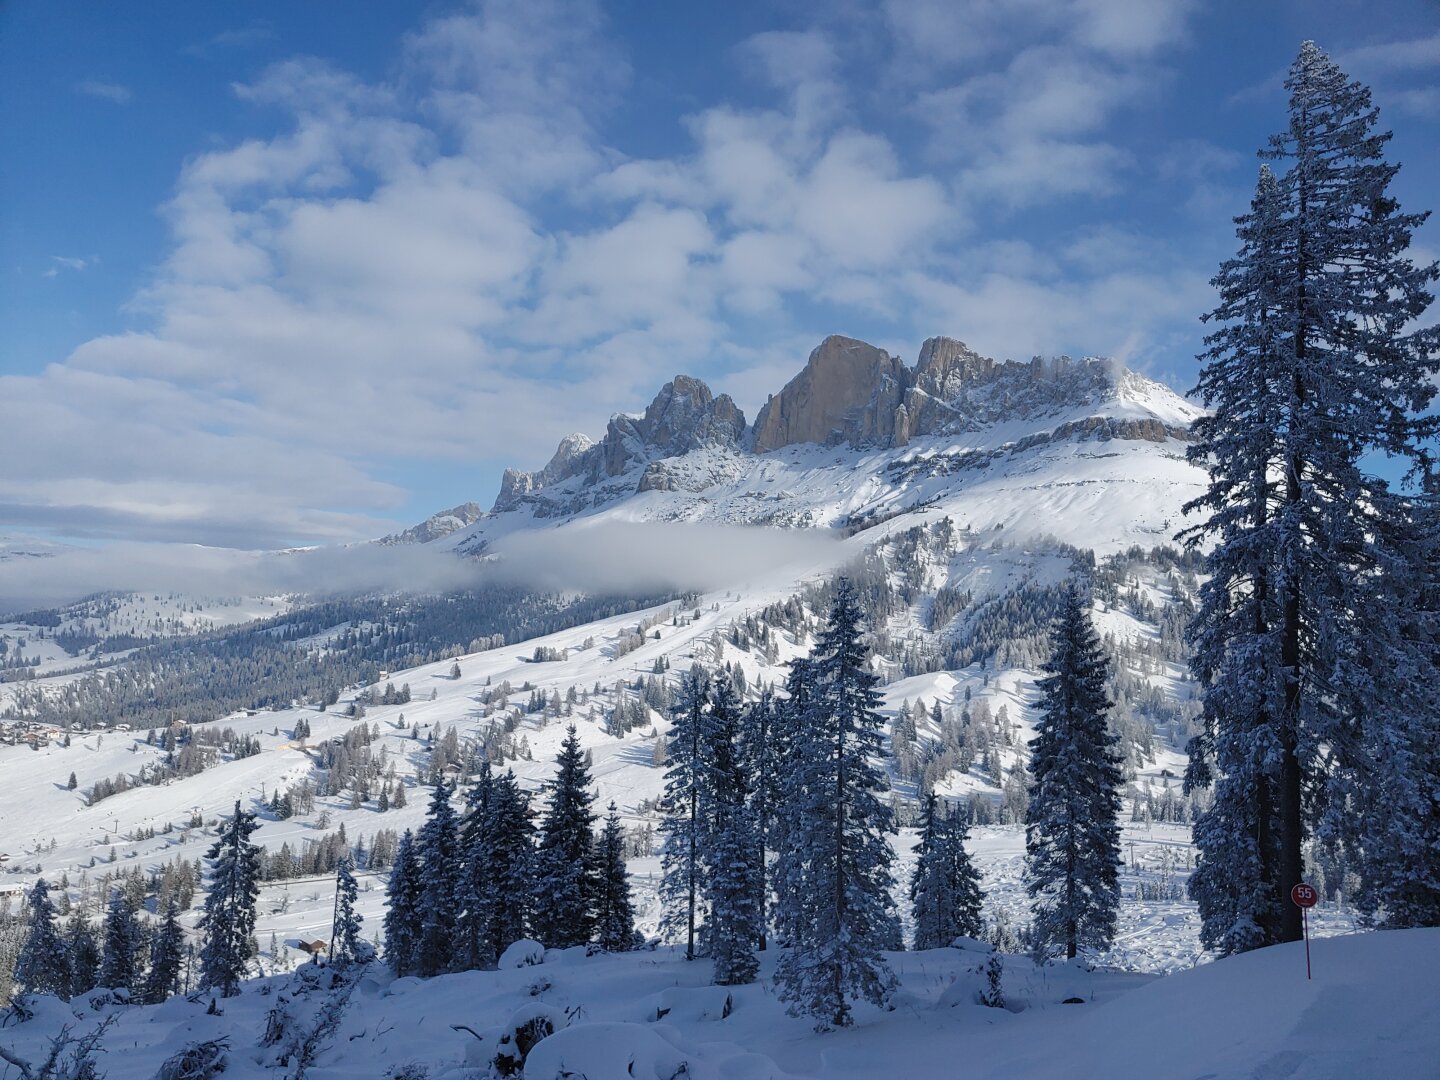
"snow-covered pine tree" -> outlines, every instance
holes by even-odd
[[[420,907],[421,887],[421,869],[413,833],[407,828],[397,843],[387,889],[387,907],[384,919],[384,945],[385,959],[397,978],[415,974],[422,927]]]
[[[709,807],[709,764],[705,754],[710,701],[710,678],[697,663],[682,678],[667,745],[666,787],[662,803],[664,815],[660,828],[662,839],[662,875],[660,897],[663,907],[660,931],[669,941],[684,935],[687,960],[694,959],[704,872],[705,825]]]
[[[140,923],[121,889],[112,889],[102,930],[102,950],[98,981],[100,987],[140,991],[142,985],[145,956],[149,942],[149,935]]]
[[[710,794],[703,860],[706,867],[703,888],[708,913],[708,945],[714,968],[713,982],[720,985],[737,985],[755,981],[759,966],[756,950],[763,933],[760,898],[764,852],[740,735],[745,715],[724,677],[717,682],[706,738]]]
[[[361,958],[362,954],[371,952],[362,937],[363,917],[356,910],[358,890],[352,867],[351,857],[347,854],[338,859],[336,871],[336,897],[329,952],[331,962],[338,967],[345,967]]]
[[[1440,475],[1430,474],[1420,494],[1384,515],[1384,528],[1395,531],[1390,547],[1404,553],[1405,561],[1387,567],[1389,578],[1403,583],[1396,591],[1406,602],[1372,608],[1368,658],[1389,722],[1381,723],[1367,713],[1359,764],[1349,774],[1343,804],[1356,815],[1360,889],[1355,899],[1366,919],[1393,928],[1440,926]]]
[[[914,924],[914,949],[946,948],[959,936],[979,938],[985,929],[981,910],[983,899],[979,875],[971,862],[965,846],[968,828],[958,813],[944,814],[936,795],[930,793],[926,799],[917,851],[917,859],[910,891]]]
[[[460,846],[462,857],[461,893],[456,921],[456,941],[455,970],[473,970],[491,968],[497,959],[490,946],[490,929],[497,897],[490,880],[491,868],[484,852],[491,823],[491,806],[494,789],[494,777],[489,761],[484,761],[466,797],[466,809],[460,824]]]
[[[44,878],[39,878],[29,892],[26,903],[27,936],[17,958],[13,977],[15,982],[26,994],[52,994],[68,998],[70,977],[66,946],[58,931],[55,907],[49,896],[49,887]]]
[[[178,921],[178,903],[172,896],[167,905],[161,923],[152,936],[149,969],[144,982],[143,999],[147,1004],[159,1004],[178,991],[184,962],[185,947],[182,929]]]
[[[769,846],[777,854],[770,872],[774,902],[770,911],[770,919],[782,946],[797,940],[796,922],[804,908],[802,900],[804,853],[791,839],[806,802],[805,779],[793,768],[809,721],[809,711],[815,698],[816,668],[810,656],[791,660],[786,682],[786,698],[777,702],[772,721],[773,759],[777,765],[772,793],[774,811],[771,821]]]
[[[597,942],[604,950],[612,952],[628,951],[635,946],[634,913],[625,861],[625,836],[615,803],[611,801],[598,846],[597,859],[599,870],[595,909]]]
[[[1030,743],[1033,785],[1026,817],[1027,890],[1032,899],[1033,930],[1041,945],[1061,945],[1067,958],[1074,958],[1080,948],[1105,948],[1113,938],[1119,900],[1121,759],[1115,749],[1119,738],[1108,731],[1107,716],[1112,703],[1105,692],[1110,667],[1088,613],[1088,600],[1073,582],[1065,593],[1051,638],[1051,654],[1039,683],[1037,736]]]
[[[543,817],[534,878],[533,931],[546,946],[560,948],[584,944],[592,939],[594,926],[593,909],[595,882],[592,829],[597,815],[591,809],[594,800],[589,767],[574,724],[570,725],[557,758],[557,775],[549,785],[550,799]]]
[[[65,940],[69,961],[69,995],[73,997],[87,993],[98,985],[98,977],[100,962],[100,949],[81,905],[72,909],[72,914],[66,925]]]
[[[769,885],[767,870],[767,852],[773,849],[772,837],[781,796],[779,780],[781,773],[780,760],[777,756],[776,702],[772,688],[766,687],[744,713],[742,719],[740,752],[746,774],[752,779],[751,810],[754,823],[755,861],[756,918],[759,929],[758,948],[763,951],[767,946],[766,934]]]
[[[1423,215],[1402,213],[1388,189],[1398,168],[1382,160],[1385,142],[1367,88],[1351,80],[1313,42],[1305,42],[1289,72],[1289,126],[1262,155],[1288,165],[1241,223],[1242,251],[1220,271],[1222,330],[1211,336],[1202,392],[1216,409],[1194,451],[1211,469],[1211,488],[1200,503],[1213,517],[1188,539],[1214,538],[1216,576],[1193,628],[1197,671],[1220,703],[1207,709],[1207,734],[1196,744],[1192,783],[1219,776],[1214,807],[1196,826],[1203,870],[1196,883],[1207,945],[1229,951],[1301,937],[1301,912],[1287,901],[1288,891],[1301,878],[1306,838],[1360,850],[1386,848],[1365,808],[1378,802],[1377,782],[1404,783],[1390,754],[1400,729],[1426,725],[1426,693],[1410,694],[1405,681],[1423,674],[1423,645],[1388,625],[1393,599],[1402,591],[1415,530],[1390,527],[1386,517],[1409,510],[1368,467],[1378,452],[1414,462],[1440,420],[1423,416],[1436,391],[1431,378],[1440,365],[1440,329],[1413,327],[1430,303],[1436,265],[1417,267],[1404,254]],[[1390,857],[1364,861],[1368,875],[1386,875]],[[1401,831],[1414,823],[1392,818]]]
[[[829,616],[812,655],[811,698],[798,731],[784,798],[787,812],[795,814],[786,838],[794,859],[784,902],[796,908],[783,913],[783,924],[794,929],[791,947],[778,965],[776,979],[780,997],[790,1003],[791,1013],[815,1016],[819,1031],[852,1024],[851,999],[883,1003],[893,992],[897,980],[880,952],[894,925],[892,851],[884,833],[892,827],[890,810],[878,797],[887,787],[876,763],[882,748],[878,677],[869,668],[858,603],[852,582],[840,579]]]
[[[235,996],[257,949],[253,939],[259,883],[260,849],[248,839],[259,826],[254,814],[243,810],[237,799],[233,814],[206,855],[211,862],[210,884],[199,925],[205,935],[200,957],[202,989],[218,988],[225,997]]]
[[[522,790],[512,771],[495,778],[489,808],[489,822],[477,854],[489,864],[485,876],[492,894],[489,928],[489,949],[497,958],[511,944],[525,937],[528,931],[534,887],[535,825],[529,795]]]
[[[457,953],[456,918],[461,897],[461,862],[458,819],[451,802],[452,789],[442,776],[436,780],[426,818],[418,837],[417,858],[420,866],[418,908],[420,935],[415,956],[415,973],[425,978],[451,971]]]
[[[1205,689],[1202,733],[1192,740],[1184,791],[1216,784],[1215,803],[1195,824],[1195,840],[1204,855],[1188,886],[1200,909],[1202,943],[1226,955],[1279,940],[1277,773],[1280,752],[1272,720],[1282,711],[1284,677],[1275,637],[1280,623],[1273,548],[1279,528],[1278,499],[1281,421],[1287,400],[1282,309],[1286,280],[1282,258],[1283,197],[1269,166],[1262,166],[1250,212],[1236,220],[1241,252],[1223,264],[1212,283],[1220,293],[1220,305],[1205,318],[1221,324],[1208,337],[1197,392],[1214,411],[1195,422],[1188,458],[1210,470],[1210,488],[1185,509],[1209,513],[1208,520],[1180,534],[1192,551],[1212,536],[1219,540],[1209,559],[1210,576],[1200,589],[1200,607],[1187,632],[1194,649],[1192,668]]]

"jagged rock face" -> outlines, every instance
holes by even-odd
[[[496,512],[518,507],[528,496],[574,477],[584,477],[590,484],[622,475],[637,464],[682,455],[703,447],[737,447],[746,430],[746,418],[728,395],[715,396],[703,381],[681,374],[663,387],[641,417],[619,414],[610,420],[605,437],[597,444],[580,434],[565,437],[548,465],[537,474],[506,469],[494,508]]]
[[[831,335],[812,352],[804,369],[760,410],[752,437],[752,449],[760,453],[803,442],[829,443],[847,440],[852,443],[891,445],[899,428],[904,434],[903,443],[912,433],[908,420],[901,411],[909,374],[903,362],[878,348],[851,338]]]
[[[572,476],[587,471],[595,444],[589,437],[581,433],[574,433],[564,437],[560,442],[554,455],[543,469],[534,473],[508,468],[503,473],[500,491],[491,512],[497,512],[512,509],[528,494]]]
[[[443,538],[478,521],[486,513],[478,503],[468,502],[433,515],[425,521],[402,532],[383,538],[380,543],[389,545],[411,543],[426,543]]]
[[[705,446],[736,446],[747,426],[743,414],[727,394],[715,397],[703,381],[682,374],[665,385],[640,418],[620,414],[611,419],[603,445],[606,476],[618,476],[637,461],[680,455]]]

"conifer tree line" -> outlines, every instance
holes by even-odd
[[[793,661],[783,696],[763,688],[747,703],[735,669],[692,669],[681,678],[667,748],[662,895],[665,936],[685,942],[687,958],[708,957],[717,985],[755,981],[762,949],[780,946],[775,983],[782,999],[823,1029],[850,1025],[854,1000],[885,1003],[896,983],[882,952],[903,947],[890,839],[895,829],[882,767],[880,697],[855,591],[842,579],[811,653]],[[625,862],[626,837],[614,803],[600,824],[587,755],[572,724],[561,746],[542,813],[514,777],[483,763],[462,797],[443,775],[436,778],[423,827],[398,837],[383,928],[386,960],[397,975],[427,975],[495,967],[506,946],[530,936],[553,948],[581,945],[622,952],[638,944]],[[1108,667],[1088,616],[1088,599],[1071,587],[1052,633],[1052,657],[1040,686],[1042,714],[1029,768],[1035,781],[1026,830],[1039,943],[1075,955],[1077,948],[1103,947],[1113,934],[1118,852],[1119,761],[1106,725]],[[176,902],[171,898],[159,928],[147,931],[120,890],[115,890],[98,938],[85,929],[62,937],[43,880],[30,895],[30,932],[17,965],[17,980],[30,992],[78,993],[97,985],[127,987],[136,1000],[158,1001],[190,982]],[[257,817],[237,803],[211,848],[195,983],[200,988],[231,996],[254,970],[256,904],[265,858],[252,839]],[[909,894],[916,948],[933,948],[985,933],[980,880],[966,850],[967,818],[931,794],[925,802]],[[354,857],[344,848],[338,856],[331,963],[349,964],[374,958],[355,911]]]
[[[1434,441],[1440,422],[1431,409],[1440,362],[1440,328],[1415,326],[1430,304],[1438,265],[1416,265],[1407,253],[1413,231],[1428,215],[1403,212],[1389,189],[1399,167],[1383,158],[1387,141],[1368,89],[1350,78],[1313,42],[1306,42],[1288,73],[1289,123],[1268,144],[1249,211],[1236,219],[1239,250],[1212,279],[1219,295],[1196,392],[1213,412],[1197,422],[1189,458],[1209,470],[1209,489],[1186,509],[1204,517],[1180,536],[1194,550],[1213,543],[1199,609],[1190,627],[1194,672],[1204,686],[1203,730],[1191,742],[1185,789],[1214,786],[1214,802],[1194,826],[1202,861],[1190,882],[1206,946],[1228,954],[1301,937],[1301,912],[1288,900],[1291,887],[1306,878],[1307,858],[1347,866],[1359,879],[1361,910],[1378,924],[1397,927],[1440,924],[1440,570]],[[1374,462],[1382,456],[1410,471],[1399,483],[1376,476]]]
[[[399,839],[387,891],[388,906],[384,921],[385,958],[395,974],[427,977],[457,971],[494,968],[507,946],[530,937],[549,947],[594,946],[609,951],[627,951],[638,944],[625,857],[625,833],[613,802],[598,836],[589,761],[571,724],[557,756],[557,776],[548,786],[548,802],[540,817],[511,771],[499,775],[485,762],[464,797],[463,813],[454,807],[455,788],[443,777],[435,781],[425,823],[417,835],[408,830]]]

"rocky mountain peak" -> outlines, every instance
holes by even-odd
[[[705,446],[736,446],[746,430],[744,415],[728,395],[714,396],[706,383],[690,376],[678,375],[663,387],[640,417],[621,414],[611,418],[603,443],[604,468],[606,476],[618,476],[638,462],[680,455]]]
[[[903,443],[909,434],[899,413],[908,373],[903,361],[863,341],[832,334],[811,353],[804,369],[760,410],[750,444],[758,454],[796,443],[867,442],[893,442],[898,429]]]
[[[575,477],[584,477],[589,484],[620,476],[634,467],[663,458],[679,456],[709,446],[737,448],[747,428],[745,417],[728,394],[714,395],[706,383],[692,376],[678,375],[663,386],[642,415],[616,414],[609,422],[604,438],[597,444],[580,434],[565,437],[547,467],[535,473],[506,469],[494,508],[495,512],[516,508],[528,495]]]

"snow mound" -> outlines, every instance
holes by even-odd
[[[498,965],[499,969],[506,970],[542,964],[545,958],[545,948],[540,942],[529,939],[521,939],[508,946],[499,958]]]
[[[1312,941],[1313,979],[1306,979],[1303,943],[1269,947],[1157,980],[1092,1009],[1075,1007],[1065,1036],[1058,1028],[1043,1050],[1009,1056],[986,1075],[1139,1078],[1159,1075],[1226,1077],[1294,1076],[1312,1080],[1351,1080],[1364,1077],[1440,1077],[1440,1027],[1433,1014],[1440,983],[1440,928],[1370,933]]]
[[[639,1024],[613,1021],[578,1024],[558,1032],[537,1044],[525,1060],[525,1080],[562,1080],[580,1076],[593,1080],[668,1080],[683,1076],[696,1076],[689,1068],[686,1057],[652,1028]]]

